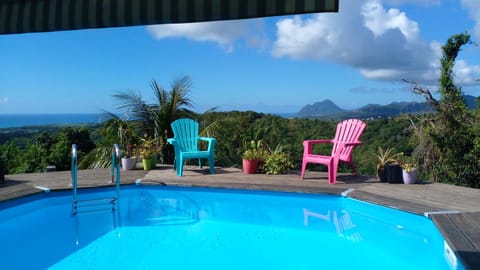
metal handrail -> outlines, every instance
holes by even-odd
[[[120,179],[120,170],[121,151],[118,144],[113,144],[112,155],[111,176],[111,180],[112,184],[115,180],[116,188],[116,199],[117,201],[119,197]],[[115,169],[116,171],[116,176],[115,173]]]
[[[109,200],[112,204],[112,211],[116,211],[119,197],[119,194],[121,178],[120,170],[121,151],[118,144],[114,144],[112,149],[111,168],[111,172],[110,183],[115,182],[115,196],[111,198],[102,198],[96,200]],[[71,176],[73,193],[72,204],[72,215],[78,213],[78,204],[80,201],[85,202],[92,201],[92,199],[82,200],[78,200],[78,155],[77,148],[76,144],[72,144],[71,170]],[[85,204],[84,207],[88,207]]]
[[[78,159],[77,148],[76,144],[72,144],[72,148],[71,167],[71,178],[73,191],[72,206],[72,213],[76,212],[75,211],[75,205],[78,200],[77,199],[77,167]]]

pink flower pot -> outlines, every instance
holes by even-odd
[[[242,162],[243,171],[248,174],[253,174],[257,173],[259,161],[257,160],[249,160],[243,159]]]

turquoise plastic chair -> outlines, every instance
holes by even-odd
[[[199,137],[199,123],[191,119],[183,118],[170,123],[174,134],[174,138],[168,138],[166,141],[174,146],[175,156],[174,167],[178,176],[183,176],[183,168],[184,164],[187,159],[199,159],[199,167],[202,168],[202,164],[201,159],[207,159],[210,167],[210,173],[214,175],[214,149],[216,142],[216,138],[203,137]],[[198,150],[198,141],[204,141],[208,142],[207,150]]]

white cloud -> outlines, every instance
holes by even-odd
[[[282,19],[277,22],[277,37],[272,50],[272,56],[277,57],[288,57],[294,59],[314,59],[330,61],[355,68],[367,79],[398,81],[406,79],[423,83],[436,83],[439,77],[439,62],[441,55],[441,45],[434,41],[429,43],[420,38],[420,28],[417,22],[410,19],[406,13],[396,8],[385,8],[380,0],[344,0],[338,14],[319,14]],[[456,76],[460,83],[472,80],[468,77],[477,71],[477,67],[470,67],[465,63],[470,72],[460,72],[466,76]],[[436,1],[422,1],[426,3],[432,3]]]
[[[479,76],[480,72],[480,66],[471,66],[467,64],[464,60],[457,60],[455,63],[454,74],[454,78],[456,82],[461,82],[463,86],[464,85],[477,85],[478,83]]]
[[[404,4],[413,4],[423,6],[432,6],[439,5],[441,4],[441,0],[384,0],[384,3],[387,4],[397,6]]]
[[[414,40],[418,38],[419,29],[417,22],[409,20],[405,13],[397,9],[393,8],[386,10],[379,1],[370,1],[364,4],[361,9],[361,13],[364,18],[364,24],[374,35],[376,37],[382,36],[384,34],[388,31],[393,30],[399,30],[407,40]]]
[[[185,38],[201,42],[212,42],[217,44],[227,52],[232,52],[235,47],[235,43],[237,40],[246,39],[248,47],[264,47],[268,41],[264,32],[263,22],[260,18],[256,20],[217,21],[209,22],[181,24],[168,24],[148,26],[147,27],[148,32],[156,39],[174,38]]]
[[[436,84],[440,75],[441,44],[436,41],[427,41],[421,38],[421,25],[410,18],[407,13],[399,8],[403,4],[422,6],[442,5],[441,0],[343,0],[339,13],[325,13],[281,18],[276,24],[276,38],[271,51],[273,57],[286,57],[297,60],[310,59],[324,60],[355,68],[367,79],[390,81],[399,81],[405,79],[431,85]],[[227,52],[231,52],[242,43],[249,47],[264,48],[269,44],[263,19],[223,21],[183,24],[171,24],[148,26],[147,30],[155,39],[184,38],[200,42],[210,42],[216,44]],[[466,61],[456,65],[456,83],[461,84],[474,84],[479,76],[480,66],[469,66]],[[468,10],[470,15],[476,22],[474,34],[480,41],[480,0],[461,0],[462,6]]]
[[[471,18],[475,21],[475,25],[472,31],[473,35],[477,42],[480,41],[480,1],[476,0],[461,0],[461,3],[463,7],[467,9]]]

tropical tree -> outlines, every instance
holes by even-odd
[[[192,84],[190,77],[184,76],[172,81],[170,91],[163,88],[157,81],[153,80],[150,85],[156,100],[152,103],[148,103],[142,99],[141,93],[133,91],[116,93],[112,96],[118,101],[117,109],[122,111],[131,118],[133,127],[137,129],[142,134],[146,134],[150,137],[154,138],[163,136],[166,131],[169,136],[172,135],[170,124],[178,118],[195,115],[188,107],[194,107],[189,97]]]
[[[65,128],[60,131],[56,136],[56,143],[51,146],[50,151],[48,158],[49,163],[56,166],[56,170],[69,170],[71,165],[71,150],[72,144],[76,144],[78,148],[80,157],[85,153],[92,151],[96,147],[90,137],[90,130],[86,128]]]
[[[22,155],[21,157],[22,152],[18,145],[17,141],[15,139],[4,143],[0,145],[0,159],[4,160],[5,166],[5,174],[10,174],[21,173],[25,172],[23,170],[19,169],[21,167],[22,163]]]
[[[477,126],[479,118],[474,111],[469,111],[463,97],[462,89],[454,84],[453,72],[454,64],[462,46],[470,43],[470,35],[465,33],[451,36],[442,48],[443,56],[441,60],[440,95],[440,100],[435,99],[430,90],[414,85],[413,92],[422,95],[435,109],[436,113],[430,120],[419,124],[423,125],[421,132],[416,132],[417,142],[424,142],[417,145],[416,152],[424,155],[423,159],[431,162],[423,168],[427,169],[432,168],[430,174],[434,180],[479,188],[480,184],[480,163],[478,142],[480,141]]]
[[[177,119],[184,117],[190,117],[194,118],[195,113],[188,108],[194,107],[189,97],[192,85],[192,82],[189,76],[184,76],[174,79],[171,83],[169,91],[161,86],[158,82],[154,80],[150,83],[155,99],[153,103],[149,103],[142,99],[141,93],[133,91],[116,93],[112,96],[118,101],[117,109],[121,110],[125,114],[130,116],[132,127],[145,138],[152,138],[157,141],[162,138],[174,136],[170,124]],[[165,151],[167,162],[172,160],[173,151],[168,146]]]

